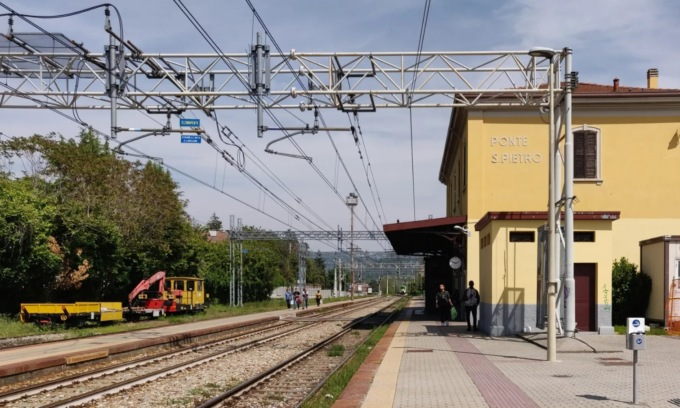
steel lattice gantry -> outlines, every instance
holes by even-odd
[[[358,240],[382,240],[387,241],[387,238],[382,231],[354,231],[351,233],[340,230],[336,231],[292,231],[294,230],[282,231],[248,230],[233,230],[228,232],[230,238],[237,240],[242,240],[246,241],[251,240],[257,241],[266,240],[313,240],[330,241],[337,240],[339,241],[351,239]]]
[[[187,110],[200,110],[207,112],[217,109],[286,109],[311,107],[340,109],[346,111],[372,111],[378,108],[492,106],[520,106],[547,105],[549,59],[529,55],[527,51],[422,52],[419,60],[417,52],[361,52],[323,53],[291,51],[287,54],[267,54],[266,68],[269,75],[263,97],[256,97],[249,85],[255,82],[253,54],[155,54],[143,52],[128,42],[110,46],[110,53],[92,53],[61,34],[15,33],[0,37],[0,108],[110,109],[113,99],[117,109],[181,112]],[[112,85],[118,88],[114,98],[110,98]]]
[[[217,109],[258,109],[258,134],[265,130],[261,122],[263,109],[331,108],[349,112],[373,111],[379,108],[430,107],[506,107],[539,106],[549,111],[549,235],[550,257],[548,269],[547,316],[555,316],[557,254],[559,207],[565,207],[565,223],[566,293],[573,293],[573,162],[571,118],[572,109],[571,92],[576,82],[576,73],[571,71],[571,49],[556,50],[540,48],[525,51],[332,53],[296,52],[274,54],[258,42],[249,54],[159,54],[147,53],[116,35],[107,20],[107,31],[110,37],[105,53],[93,53],[62,35],[45,33],[12,33],[0,37],[0,108],[111,109],[112,137],[117,133],[116,110],[141,110],[171,113],[198,110],[208,114]],[[559,163],[558,137],[563,118],[565,133],[565,165],[564,194],[561,198],[556,175]],[[556,361],[555,319],[548,318],[548,361]],[[566,308],[566,334],[574,334],[574,299],[570,296]]]

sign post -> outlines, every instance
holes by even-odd
[[[632,350],[633,352],[633,405],[637,404],[637,373],[638,351],[645,349],[645,318],[627,318],[627,332],[626,339],[627,349]]]

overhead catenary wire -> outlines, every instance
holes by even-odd
[[[415,92],[418,73],[425,37],[430,9],[430,0],[426,0],[424,6],[423,14],[421,22],[421,26],[415,62],[413,72],[413,77],[410,89],[411,89],[409,97],[408,95],[409,111],[410,137],[411,172],[412,182],[413,219],[416,220],[416,204],[415,181],[414,151],[413,140],[413,129],[412,104],[413,96]]]
[[[224,54],[216,43],[191,12],[184,4],[181,0],[174,0],[175,3],[198,31],[200,34],[208,43],[212,47],[214,51],[220,55]],[[266,109],[267,112],[270,117],[279,127],[284,127],[273,114],[270,110]],[[332,185],[328,180],[316,166],[311,165],[327,184]],[[252,92],[249,92],[251,96],[255,99],[258,104],[264,105],[262,98]],[[236,77],[246,89],[250,91],[250,86],[242,77],[238,76]],[[228,59],[223,58],[223,60],[232,70],[236,71],[236,69]],[[303,151],[293,140],[292,142],[299,151]]]
[[[125,148],[141,156],[154,161],[178,174],[180,174],[192,180],[219,192],[224,195],[255,211],[292,229],[297,231],[301,231],[288,223],[260,209],[255,206],[244,201],[210,184],[175,167],[170,165],[163,160],[159,162],[158,159],[126,144]],[[43,107],[48,109],[73,122],[83,126],[82,121],[70,116],[23,92],[4,83],[0,82],[0,86],[4,87],[11,91],[35,102]],[[85,122],[86,127],[98,135],[105,138],[107,141],[116,143],[120,145],[122,142],[111,138],[105,133],[98,130]],[[321,241],[323,244],[334,248],[334,244]],[[318,228],[321,229],[318,225],[314,225]]]
[[[61,112],[53,108],[53,111],[77,123],[81,126],[87,126],[91,127],[81,118],[76,110],[73,111],[73,117],[69,118],[68,116]],[[323,173],[320,173],[320,176],[328,183],[331,188],[337,192],[337,190],[329,180],[323,176]],[[242,168],[243,167],[240,161],[240,155],[237,155],[235,166],[238,168]],[[101,135],[106,135],[101,132],[97,131],[97,133]],[[47,104],[43,104],[43,107],[48,107]],[[338,194],[339,197],[342,201],[342,197]],[[54,35],[53,38],[58,39]],[[239,77],[239,80],[243,79]],[[48,35],[49,33],[44,32]],[[122,28],[122,21],[121,26]],[[132,84],[127,84],[130,85]],[[149,157],[151,156],[146,156]]]
[[[352,118],[347,112],[348,119],[352,127],[355,139],[359,152],[360,157],[366,178],[376,210],[381,221],[386,219],[384,210],[371,164],[368,152],[361,127],[359,123],[358,114],[355,112],[353,116],[354,122],[352,122]],[[361,153],[361,145],[363,145],[363,151],[366,157],[366,161],[364,161],[364,154]]]
[[[283,51],[276,41],[274,37],[255,8],[250,0],[246,0],[246,2],[255,16],[273,45],[279,53],[283,55]],[[347,168],[328,131],[326,132],[331,142],[342,165],[357,195],[361,196],[358,189]],[[326,183],[336,194],[344,204],[345,200],[339,193],[333,184],[319,171],[317,169],[310,161],[309,163],[322,178]],[[377,228],[380,228],[373,217],[369,208],[365,205],[364,200],[361,200],[362,205],[366,211],[367,214]],[[299,74],[295,75],[296,80],[301,87],[301,89],[306,89],[305,85],[300,79]],[[306,156],[296,143],[291,137],[290,141],[298,150],[302,154]],[[296,72],[288,60],[285,60],[285,63],[292,72]],[[327,127],[323,116],[319,115],[319,117],[324,127]],[[366,228],[367,228],[364,222],[359,219],[359,222]],[[277,122],[270,112],[270,117]]]

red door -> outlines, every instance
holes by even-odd
[[[575,308],[576,328],[581,331],[596,331],[596,321],[595,312],[596,308],[595,301],[595,286],[596,264],[584,263],[574,263],[575,293]]]

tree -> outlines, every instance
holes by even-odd
[[[53,202],[34,189],[30,180],[12,180],[0,177],[0,249],[0,284],[4,291],[0,301],[0,313],[17,312],[20,302],[42,301],[49,296],[54,277],[61,268],[62,260],[55,249],[55,240],[52,234],[52,223],[57,210]]]
[[[640,317],[645,316],[646,310],[649,303],[651,288],[651,277],[644,273],[637,271],[637,265],[630,263],[624,256],[617,261],[614,261],[612,269],[612,312],[614,324],[625,324],[628,317]]]
[[[217,231],[221,231],[223,227],[222,221],[217,216],[214,212],[206,225],[207,230]]]
[[[159,270],[165,270],[170,275],[195,276],[198,272],[201,240],[193,227],[185,210],[186,206],[176,183],[167,171],[154,162],[134,163],[119,159],[92,132],[82,131],[77,141],[52,134],[0,142],[0,152],[8,159],[30,159],[29,172],[24,172],[22,180],[31,186],[37,198],[31,200],[38,204],[40,196],[54,206],[53,215],[49,218],[45,234],[52,257],[59,260],[59,268],[32,270],[33,275],[51,274],[51,279],[43,279],[43,284],[50,285],[52,298],[48,299],[47,291],[38,301],[124,299],[133,284]]]

